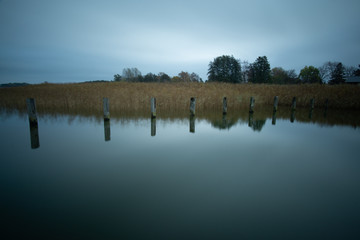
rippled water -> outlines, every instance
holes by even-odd
[[[38,127],[31,127],[25,114],[1,112],[1,159],[0,164],[1,216],[5,234],[15,237],[30,238],[67,239],[85,238],[91,239],[358,239],[360,235],[359,221],[360,211],[360,147],[359,112],[345,113],[302,112],[298,110],[293,117],[290,112],[269,113],[259,112],[224,116],[212,113],[203,113],[193,119],[187,116],[169,115],[152,120],[145,114],[130,116],[117,115],[107,122],[96,116],[48,114],[41,114],[38,119]]]

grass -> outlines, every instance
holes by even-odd
[[[196,111],[222,110],[222,100],[226,95],[228,102],[228,111],[244,108],[248,108],[250,96],[255,97],[255,108],[263,106],[271,106],[275,95],[279,97],[279,106],[290,106],[293,97],[297,96],[297,107],[309,107],[311,97],[315,99],[315,108],[323,108],[325,101],[329,99],[329,108],[346,109],[360,109],[360,87],[351,85],[339,85],[335,86],[323,85],[278,85],[256,84],[233,84],[211,83],[136,83],[114,82],[102,82],[98,83],[49,84],[30,85],[19,87],[0,89],[0,109],[26,111],[26,98],[35,98],[38,112],[42,113],[51,112],[69,113],[84,112],[91,114],[102,113],[102,97],[108,97],[110,102],[110,113],[136,111],[150,111],[150,97],[157,97],[157,113],[180,111],[189,111],[190,97],[196,97]]]

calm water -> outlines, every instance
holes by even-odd
[[[8,234],[9,238],[85,239],[360,239],[360,134],[358,118],[347,120],[353,113],[333,119],[319,114],[319,121],[308,116],[291,119],[290,113],[276,119],[257,112],[252,116],[245,114],[238,116],[204,115],[191,119],[187,117],[160,117],[154,121],[145,117],[115,117],[108,123],[96,117],[61,115],[40,115],[38,128],[30,128],[26,114],[4,113],[0,115],[1,146],[0,177],[2,234]]]

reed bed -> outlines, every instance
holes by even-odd
[[[274,96],[279,96],[279,106],[290,106],[293,97],[297,97],[297,107],[309,107],[310,99],[315,98],[315,108],[323,108],[327,98],[329,108],[346,109],[360,109],[360,87],[351,85],[339,85],[335,86],[323,85],[279,85],[257,84],[235,84],[213,83],[137,83],[115,82],[91,83],[53,84],[42,84],[0,89],[0,109],[26,111],[26,98],[35,98],[38,112],[43,113],[56,111],[64,113],[88,112],[90,114],[97,114],[102,112],[102,97],[108,97],[110,102],[110,112],[150,111],[150,97],[157,97],[157,113],[176,111],[188,111],[191,97],[196,97],[196,111],[221,110],[223,97],[227,97],[229,111],[248,107],[250,95],[255,98],[255,109],[260,106],[268,106],[273,104]]]

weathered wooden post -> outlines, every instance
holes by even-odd
[[[151,136],[155,136],[156,134],[156,119],[157,118],[153,117],[151,119]]]
[[[104,116],[104,120],[110,120],[109,104],[109,99],[107,98],[103,98],[103,108]]]
[[[276,112],[278,109],[278,96],[276,96],[275,95],[274,100],[273,112]]]
[[[223,99],[223,114],[227,114],[227,99],[225,96]]]
[[[296,97],[293,97],[291,108],[292,111],[295,111],[296,109]]]
[[[195,116],[194,115],[190,115],[190,121],[189,119],[190,126],[190,130],[189,128],[190,133],[195,133]]]
[[[36,109],[35,99],[31,98],[29,98],[26,100],[28,115],[30,125],[36,125],[37,127],[38,123]]]
[[[195,111],[196,99],[193,97],[191,97],[190,102],[190,114],[191,116],[195,116]]]
[[[110,141],[111,139],[110,123],[110,120],[108,119],[104,119],[104,133],[105,141]]]
[[[255,101],[254,97],[250,97],[250,98],[249,113],[253,113],[254,111],[254,105]]]
[[[151,100],[151,118],[156,118],[156,98],[152,97]]]

